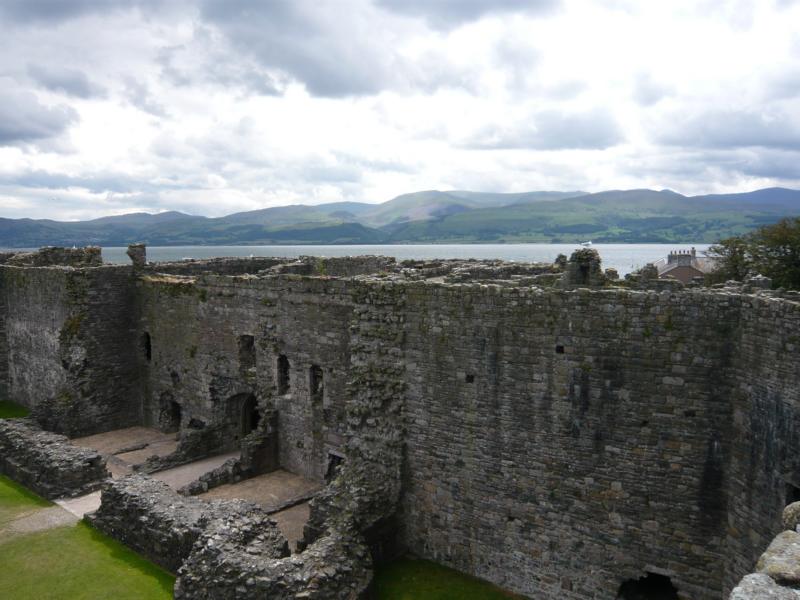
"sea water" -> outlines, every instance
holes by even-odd
[[[398,259],[498,259],[523,262],[551,262],[560,254],[569,255],[581,246],[577,244],[420,244],[416,245],[282,245],[260,246],[175,246],[169,247],[147,246],[147,257],[149,261],[174,261],[193,258],[268,256],[294,258],[304,255],[333,257],[365,255],[381,255],[394,257]],[[622,276],[648,263],[655,262],[674,250],[688,250],[694,247],[700,256],[708,248],[708,244],[595,244],[591,246],[599,252],[604,268],[615,268]],[[104,247],[102,252],[105,262],[125,264],[129,262],[125,247]]]

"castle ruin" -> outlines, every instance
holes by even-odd
[[[466,261],[398,261],[383,257],[222,259],[149,264],[142,246],[131,247],[132,265],[101,265],[98,249],[0,255],[0,395],[31,408],[33,420],[0,422],[0,470],[51,497],[102,487],[102,505],[86,519],[177,574],[177,598],[356,598],[368,591],[373,563],[408,551],[535,599],[614,599],[624,584],[652,576],[668,579],[681,599],[725,599],[771,543],[797,527],[782,521],[783,508],[800,498],[800,296],[745,284],[704,288],[657,280],[618,282],[603,274],[594,250],[584,250],[562,265]],[[302,539],[293,551],[266,512],[245,501],[205,502],[196,494],[280,468],[318,483]],[[146,461],[129,476],[107,479],[102,458],[79,448],[52,450],[76,438],[136,426],[177,433],[174,451]],[[176,492],[146,474],[233,450],[238,456]],[[737,599],[775,597],[799,582],[763,569],[733,593]]]

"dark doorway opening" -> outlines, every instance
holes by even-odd
[[[623,582],[618,591],[617,600],[678,600],[678,594],[677,590],[672,583],[669,577],[662,575],[648,572],[645,576],[638,579],[631,579]]]
[[[344,462],[344,457],[328,452],[328,463],[325,478],[326,483],[330,483],[337,475]]]
[[[279,355],[277,362],[277,391],[278,395],[284,395],[288,393],[290,389],[290,364],[288,358],[284,355]]]
[[[177,432],[180,428],[181,421],[182,417],[182,410],[181,405],[174,401],[171,401],[170,403],[168,415],[169,415],[169,423],[168,427],[167,432]]]
[[[785,503],[787,506],[792,503],[800,501],[800,488],[792,484],[787,482],[786,484]]]
[[[151,338],[149,332],[144,332],[141,337],[141,343],[142,351],[147,361],[151,361],[152,357],[152,353]]]
[[[256,429],[261,419],[261,415],[258,409],[256,397],[251,395],[243,401],[241,411],[241,433],[242,437],[246,436]]]
[[[240,367],[241,371],[246,371],[256,367],[256,358],[254,336],[250,335],[241,335],[238,339],[238,347]]]
[[[166,433],[170,433],[179,431],[181,425],[182,415],[182,408],[180,404],[175,401],[171,393],[166,392],[161,395],[160,404],[159,422],[158,425],[160,430]]]

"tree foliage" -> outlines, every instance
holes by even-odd
[[[708,254],[716,258],[719,264],[712,276],[712,281],[716,282],[732,279],[742,281],[748,277],[760,274],[772,279],[773,287],[781,287],[789,289],[800,289],[800,217],[784,219],[775,224],[762,227],[748,234],[724,239],[709,248]]]

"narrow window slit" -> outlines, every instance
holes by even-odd
[[[279,355],[277,362],[277,391],[278,395],[284,395],[290,392],[290,364],[288,358],[284,355]]]

